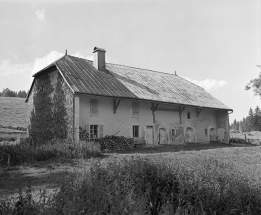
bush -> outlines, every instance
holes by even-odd
[[[101,156],[101,151],[97,143],[90,142],[86,143],[87,142],[74,143],[69,141],[57,140],[52,143],[44,144],[46,145],[33,146],[28,139],[24,139],[20,144],[12,145],[0,145],[0,165],[7,166],[5,165],[11,166],[18,165],[26,162],[29,163],[37,161],[44,161],[55,158],[66,158],[70,159],[79,158],[85,158],[96,157]]]
[[[179,190],[179,184],[173,172],[167,170],[163,165],[156,163],[151,163],[150,161],[141,159],[133,159],[131,160],[124,160],[119,163],[115,162],[110,163],[107,167],[102,167],[98,164],[93,166],[90,171],[82,175],[71,176],[66,179],[61,186],[60,191],[56,193],[52,200],[53,203],[51,204],[46,212],[50,214],[135,214],[158,214],[167,204],[178,205],[177,197]]]

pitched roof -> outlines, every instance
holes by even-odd
[[[52,64],[35,74],[34,77],[48,68],[55,65],[74,93],[79,93],[103,96],[122,98],[138,99],[151,101],[194,106],[228,110],[233,110],[212,96],[202,88],[176,75],[138,68],[115,64],[106,63],[106,72],[97,70],[93,65],[91,60],[66,55],[59,59]]]

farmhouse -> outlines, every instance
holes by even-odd
[[[229,113],[231,109],[212,96],[202,88],[176,75],[105,62],[105,50],[95,47],[93,51],[94,55],[94,61],[71,56],[67,54],[40,71],[33,75],[34,79],[26,99],[31,111],[31,119],[29,125],[29,132],[40,132],[39,126],[50,129],[44,134],[47,138],[65,138],[79,141],[79,129],[87,130],[90,138],[98,138],[108,135],[116,135],[128,137],[133,137],[135,141],[150,144],[178,144],[185,143],[218,141],[229,142],[229,136],[228,128],[229,122]]]

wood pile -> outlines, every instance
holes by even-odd
[[[100,145],[101,150],[104,151],[105,149],[114,151],[115,150],[124,150],[133,149],[134,147],[134,139],[132,138],[128,138],[121,136],[105,136],[104,138],[100,138],[96,140]]]
[[[128,138],[121,136],[116,136],[112,135],[110,136],[106,136],[102,138],[98,138],[94,140],[89,139],[89,132],[80,127],[79,130],[79,137],[80,141],[94,141],[98,143],[99,143],[101,150],[103,151],[107,149],[108,150],[113,150],[111,151],[118,150],[122,150],[133,149],[134,147],[134,139],[132,138]]]

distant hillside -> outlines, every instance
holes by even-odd
[[[27,127],[27,123],[29,111],[28,108],[28,103],[25,103],[25,99],[23,98],[0,97],[0,125],[16,127]]]

